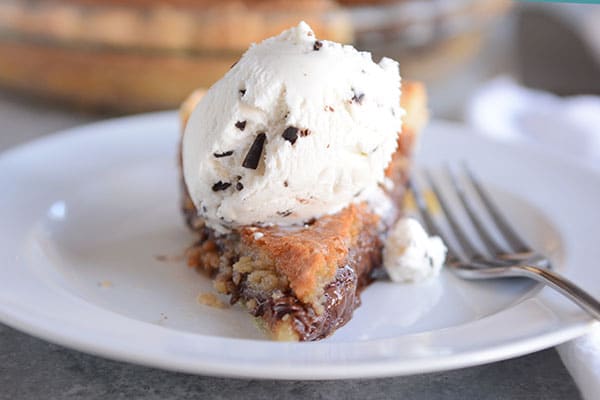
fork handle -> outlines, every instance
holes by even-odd
[[[556,290],[571,300],[595,319],[600,321],[600,302],[578,286],[564,277],[550,270],[545,269],[530,265],[517,265],[509,268],[512,276],[521,276],[530,278],[545,284]]]

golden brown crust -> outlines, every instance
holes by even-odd
[[[380,218],[368,211],[365,204],[352,204],[335,214],[326,216],[316,219],[314,223],[306,227],[294,229],[275,227],[259,228],[245,227],[240,230],[242,243],[251,251],[260,253],[272,260],[277,273],[286,277],[293,292],[299,299],[306,303],[316,303],[322,292],[324,284],[331,281],[335,275],[337,268],[347,256],[350,248],[355,245],[360,230],[365,226],[376,225]]]

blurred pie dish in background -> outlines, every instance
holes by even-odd
[[[210,86],[231,67],[250,43],[260,41],[304,20],[310,24],[318,37],[342,43],[354,43],[358,48],[372,51],[377,57],[384,54],[402,60],[404,78],[429,81],[443,78],[447,72],[469,60],[481,44],[480,32],[489,20],[502,15],[507,9],[508,0],[460,1],[452,5],[438,1],[348,0],[307,0],[297,1],[273,0],[109,0],[105,1],[83,0],[8,0],[0,3],[0,86],[12,91],[85,109],[124,113],[175,108],[194,88]]]

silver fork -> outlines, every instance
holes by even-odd
[[[523,277],[533,279],[555,289],[575,303],[594,318],[600,321],[600,302],[572,282],[551,270],[551,264],[548,258],[536,252],[518,235],[491,200],[489,195],[465,164],[464,169],[469,182],[480,201],[483,209],[487,212],[497,231],[510,248],[505,248],[497,242],[476,212],[471,199],[451,168],[447,167],[445,172],[450,178],[450,185],[455,192],[468,218],[485,249],[481,251],[459,223],[456,214],[451,208],[449,203],[429,171],[424,171],[425,179],[441,208],[441,213],[448,222],[449,232],[456,240],[457,246],[452,244],[436,222],[424,199],[423,193],[412,178],[408,184],[414,196],[417,207],[427,230],[432,234],[440,236],[448,248],[448,257],[447,266],[459,277],[470,280]]]

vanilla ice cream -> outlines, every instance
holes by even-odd
[[[317,39],[307,24],[301,23],[295,27],[251,47],[223,78],[212,86],[193,112],[184,132],[183,145],[183,164],[185,181],[192,199],[209,226],[222,233],[239,225],[257,224],[295,225],[326,214],[334,213],[356,200],[363,200],[362,192],[369,191],[384,181],[384,171],[397,147],[397,138],[401,129],[400,80],[398,63],[385,57],[378,63],[373,62],[370,53],[360,52],[352,47]]]
[[[438,275],[445,260],[447,249],[442,240],[437,236],[429,237],[419,222],[412,218],[401,218],[390,232],[386,241],[383,253],[384,266],[390,278],[396,282],[419,282]]]

